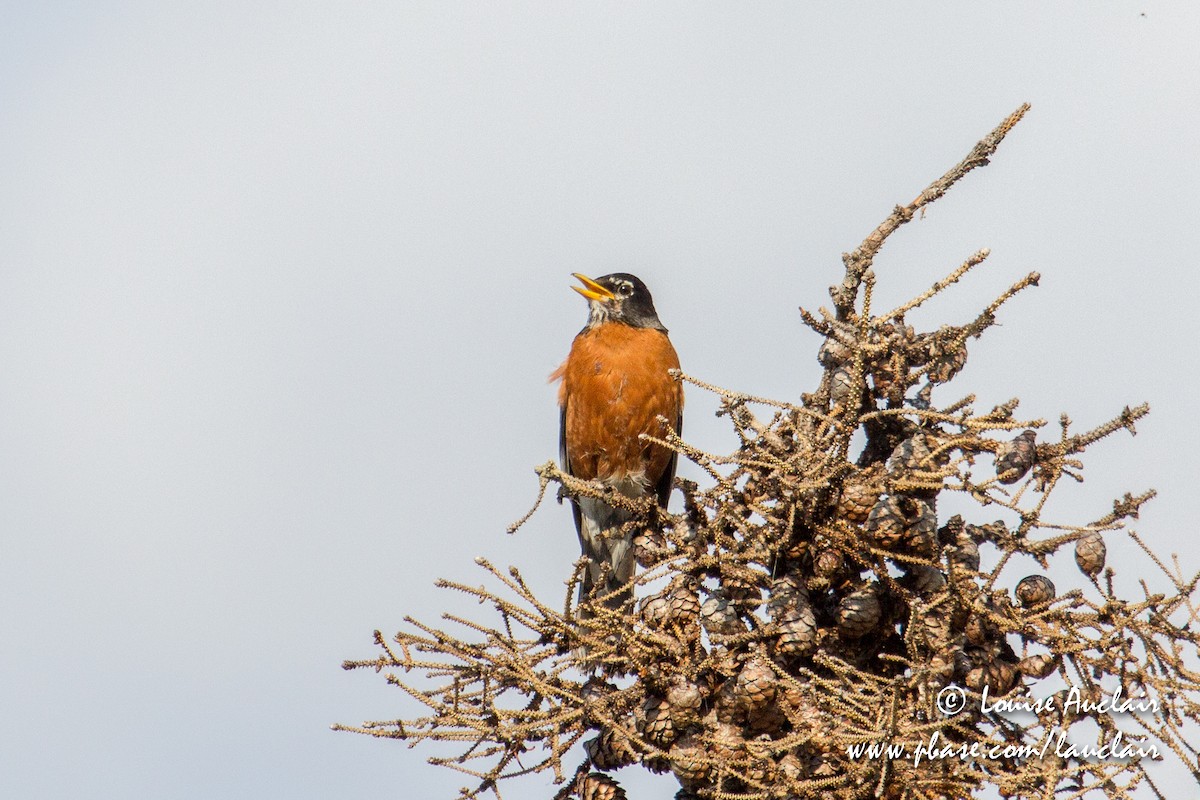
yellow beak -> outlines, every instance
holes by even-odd
[[[596,300],[605,301],[614,299],[615,295],[608,289],[585,275],[578,273],[572,273],[574,277],[584,284],[584,288],[574,286],[570,287],[589,300]]]

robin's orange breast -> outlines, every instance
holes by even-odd
[[[606,323],[585,330],[576,337],[567,360],[551,378],[562,377],[558,400],[564,411],[564,448],[571,474],[581,479],[623,482],[631,478],[646,490],[658,483],[671,461],[672,451],[638,438],[645,433],[662,439],[668,427],[657,419],[660,415],[678,427],[683,405],[682,387],[667,372],[680,367],[678,357],[666,334],[658,329],[633,327],[618,323]]]

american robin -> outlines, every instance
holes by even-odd
[[[666,507],[676,466],[676,453],[638,437],[643,433],[662,439],[669,427],[658,419],[663,416],[677,432],[681,429],[683,396],[680,384],[667,371],[680,368],[678,357],[656,312],[650,292],[641,280],[628,273],[615,273],[594,279],[575,274],[584,287],[572,286],[590,303],[587,325],[576,335],[567,359],[551,376],[551,381],[560,379],[560,454],[563,470],[576,478],[599,482],[633,500],[654,493],[661,507]],[[579,602],[588,598],[603,577],[602,596],[610,607],[619,609],[631,599],[635,560],[631,533],[623,532],[622,525],[633,517],[632,513],[590,497],[572,498],[573,515],[583,553],[590,561],[580,586]]]

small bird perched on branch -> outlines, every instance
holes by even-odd
[[[589,301],[589,321],[575,338],[566,361],[551,375],[551,381],[561,379],[559,392],[560,418],[560,454],[563,470],[576,478],[599,482],[624,496],[635,500],[653,493],[662,508],[667,504],[676,465],[676,453],[639,437],[642,433],[662,439],[670,428],[659,419],[664,417],[677,433],[681,430],[683,398],[681,385],[667,371],[679,368],[679,359],[655,310],[651,294],[643,282],[629,273],[616,273],[593,279],[574,273],[584,287],[572,287]],[[600,595],[609,607],[618,609],[631,600],[635,558],[631,532],[621,530],[634,514],[594,498],[571,498],[574,518],[583,554],[590,560],[580,586],[579,603],[591,597],[594,587],[604,580]]]

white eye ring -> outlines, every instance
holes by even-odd
[[[620,286],[619,290],[620,294],[626,297],[632,295],[633,290],[632,284],[627,282],[623,282]]]

